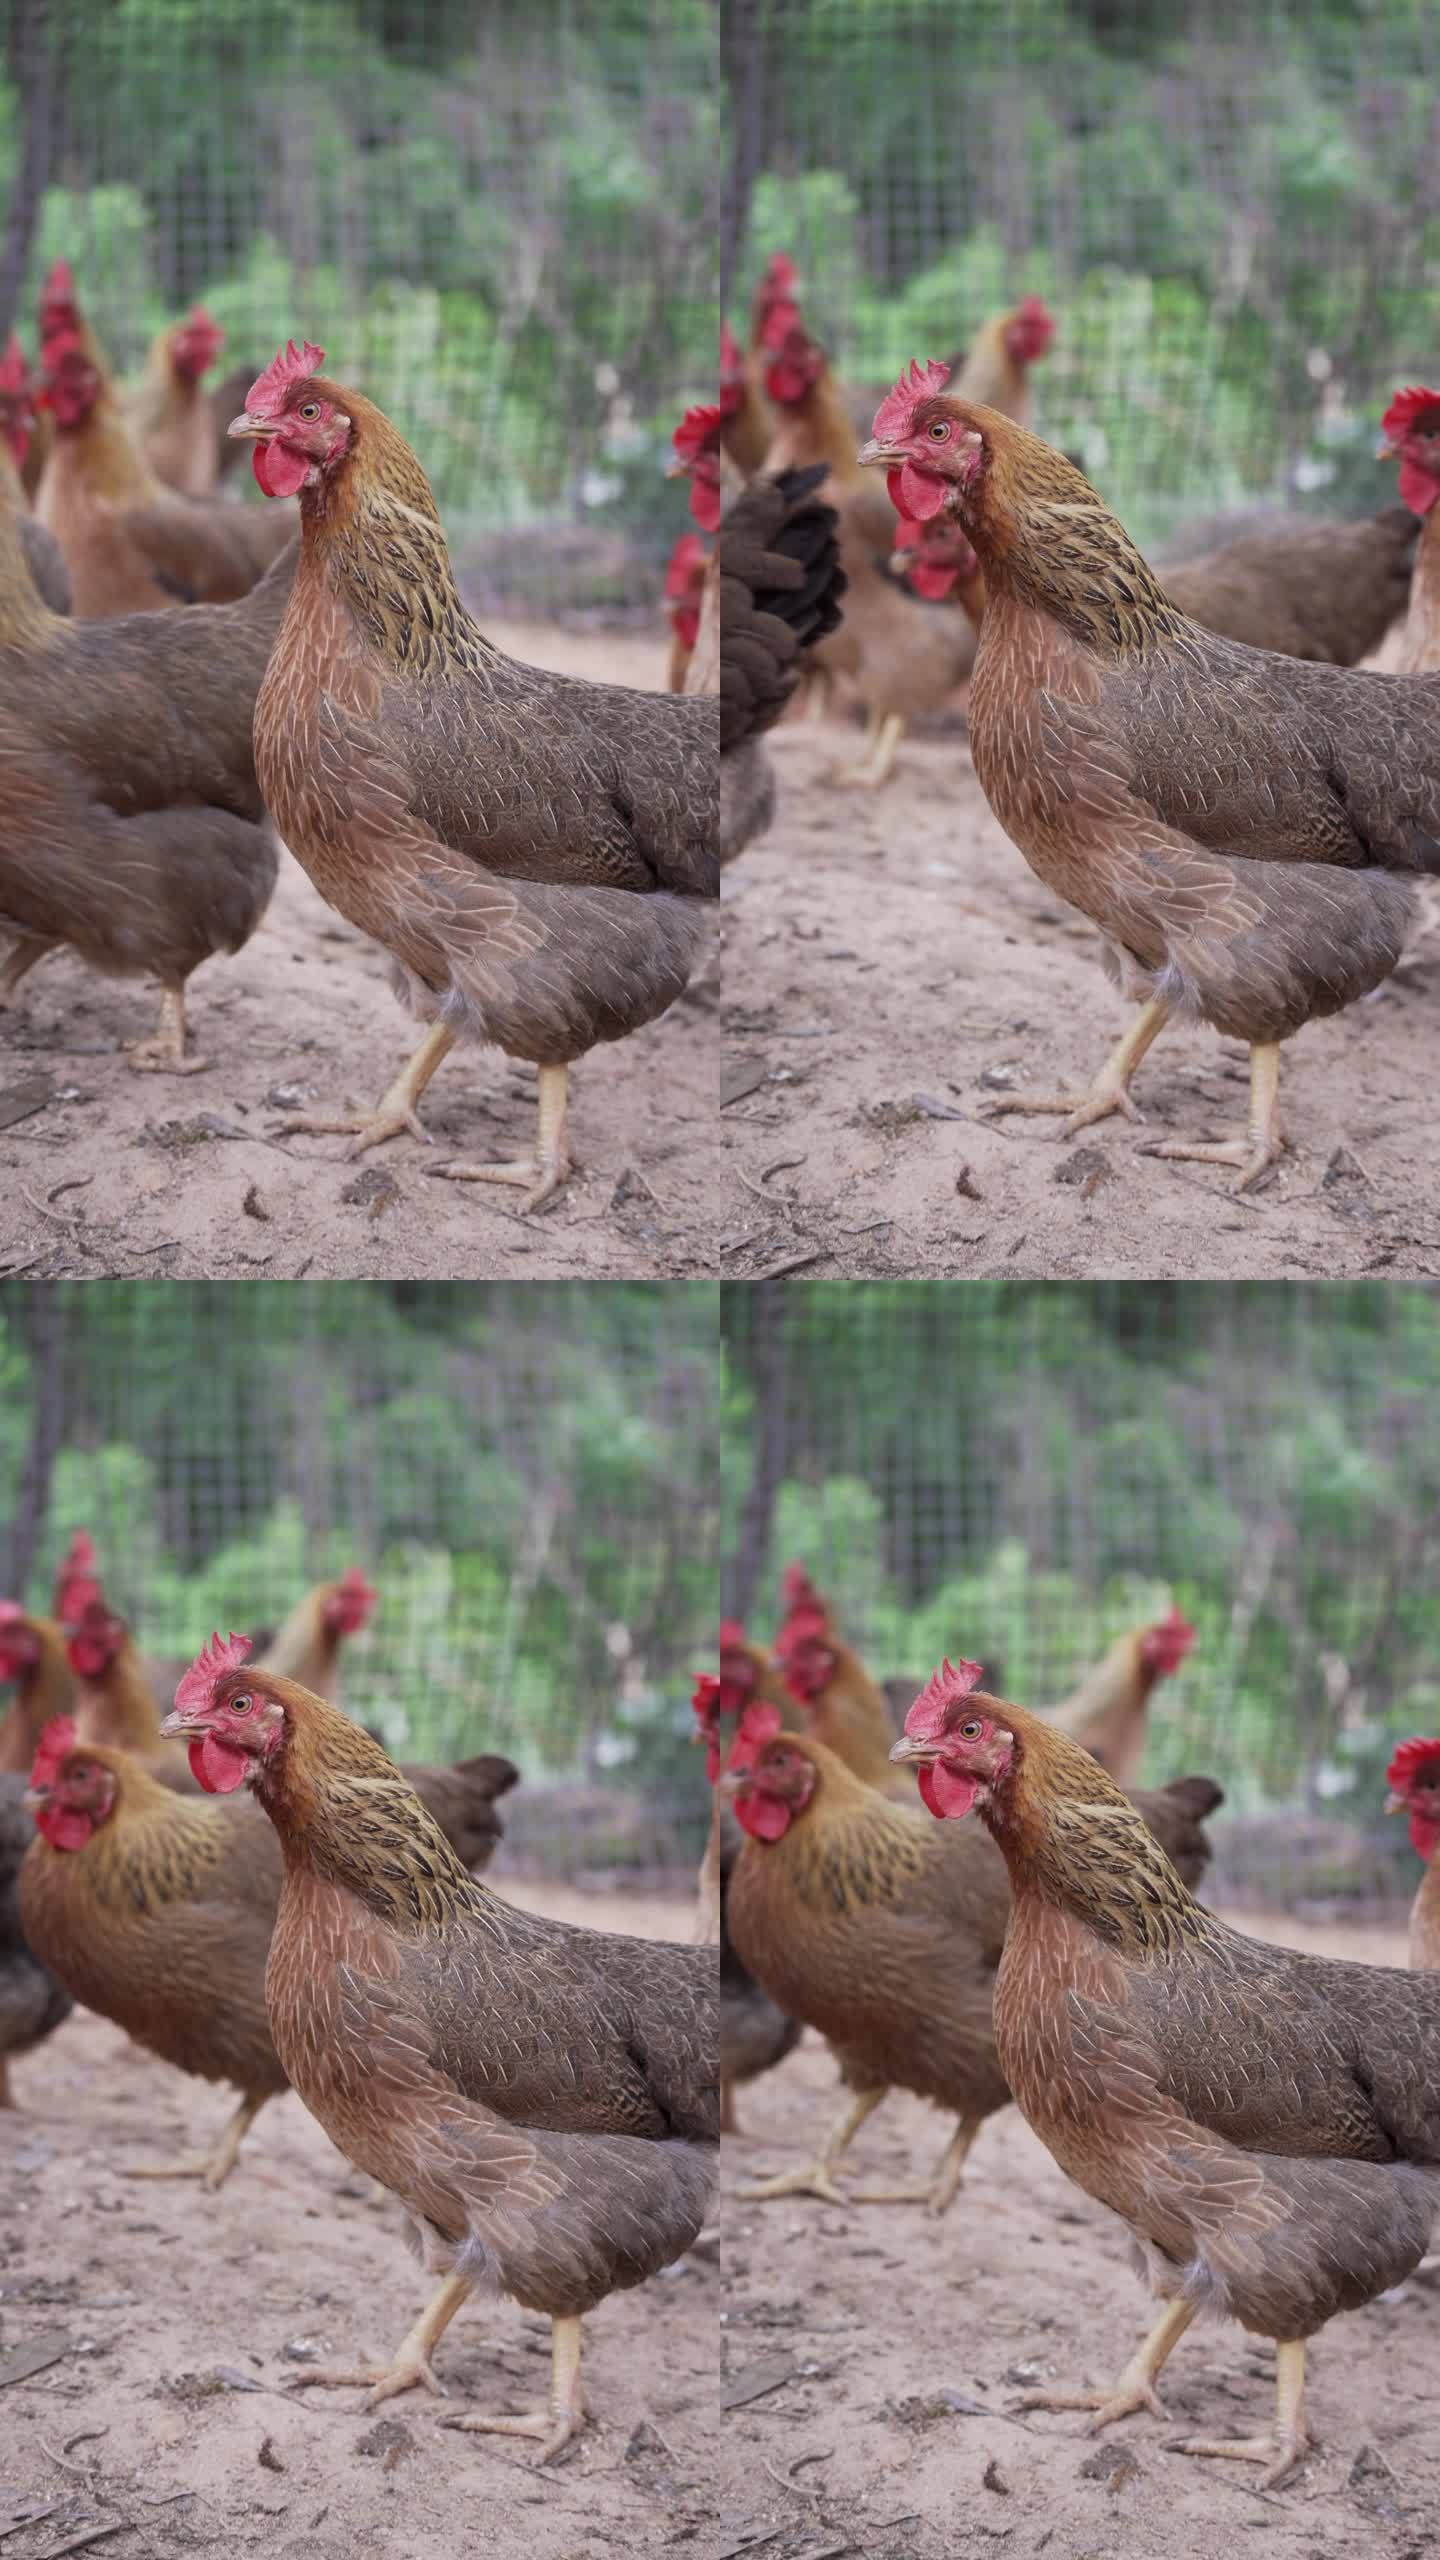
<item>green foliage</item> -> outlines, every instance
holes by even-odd
[[[510,1750],[533,1776],[577,1773],[703,1806],[690,1745],[689,1685],[713,1645],[716,1518],[714,1467],[716,1294],[711,1288],[349,1286],[171,1288],[116,1284],[103,1291],[0,1290],[0,1520],[30,1559],[20,1596],[47,1607],[54,1569],[76,1528],[95,1535],[109,1595],[159,1659],[189,1659],[212,1628],[275,1626],[307,1587],[360,1562],[382,1595],[376,1620],[345,1654],[346,1703],[414,1757],[449,1757],[489,1746]]]
[[[1431,1292],[1404,1288],[976,1284],[792,1285],[768,1331],[742,1292],[726,1294],[727,1378],[722,1455],[724,1552],[734,1558],[760,1522],[757,1580],[727,1595],[763,1635],[774,1627],[783,1564],[804,1561],[878,1674],[926,1677],[943,1655],[982,1657],[1021,1703],[1059,1702],[1118,1633],[1179,1606],[1199,1631],[1190,1665],[1156,1694],[1147,1777],[1211,1770],[1240,1808],[1301,1802],[1369,1824],[1379,1812],[1374,1772],[1399,1735],[1435,1728],[1440,1715],[1440,1308]]]

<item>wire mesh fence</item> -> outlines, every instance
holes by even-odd
[[[1058,333],[1033,378],[1039,431],[1076,456],[1143,542],[1162,540],[1178,519],[1272,497],[1355,513],[1393,501],[1394,479],[1374,461],[1377,423],[1394,389],[1435,373],[1433,286],[1440,239],[1440,21],[1425,0],[1323,0],[898,0],[728,0],[725,49],[728,129],[722,289],[738,315],[768,255],[783,250],[798,262],[805,319],[849,381],[883,393],[913,356],[948,358],[993,314],[1036,292],[1052,305]]]
[[[88,1291],[12,1283],[0,1295],[0,1594],[48,1611],[55,1567],[77,1528],[94,1537],[106,1592],[152,1661],[183,1666],[214,1627],[252,1632],[279,1623],[309,1587],[359,1565],[379,1592],[375,1618],[344,1650],[344,1704],[406,1758],[447,1759],[490,1748],[510,1753],[531,1783],[516,1799],[512,1835],[528,1833],[524,1802],[547,1781],[568,1780],[601,1804],[586,1820],[583,1859],[661,1865],[697,1851],[708,1809],[687,1700],[695,1668],[712,1654],[717,1550],[717,1293],[707,1285],[116,1285]]]
[[[1216,1825],[1223,1885],[1285,1899],[1403,1892],[1416,1881],[1402,1826],[1384,1817],[1385,1769],[1396,1739],[1439,1730],[1440,1298],[1402,1286],[1010,1285],[979,1283],[726,1289],[724,1608],[763,1640],[775,1630],[783,1565],[803,1562],[876,1678],[922,1683],[943,1656],[980,1658],[1005,1695],[1035,1707],[1062,1702],[1117,1635],[1178,1607],[1197,1632],[1191,1660],[1151,1697],[1146,1782],[1201,1770],[1225,1784],[1229,1804]]]
[[[28,337],[40,278],[57,255],[71,260],[84,307],[114,367],[133,376],[156,333],[201,300],[228,335],[222,363],[258,371],[290,335],[324,346],[335,376],[370,393],[416,446],[475,588],[509,602],[599,607],[653,599],[669,541],[687,522],[685,488],[664,485],[670,434],[685,404],[713,385],[719,104],[714,22],[707,0],[495,0],[478,10],[444,0],[125,0],[0,0],[0,193],[11,205],[0,261],[0,343],[14,321]]]

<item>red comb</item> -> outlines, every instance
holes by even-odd
[[[176,1689],[174,1702],[177,1708],[188,1709],[209,1704],[218,1681],[228,1672],[245,1664],[252,1649],[252,1638],[232,1633],[228,1639],[223,1639],[216,1632],[181,1679]]]
[[[1395,1794],[1403,1794],[1419,1771],[1440,1761],[1440,1738],[1414,1737],[1398,1746],[1387,1769],[1386,1776],[1388,1785]]]
[[[75,1720],[68,1716],[58,1716],[47,1722],[40,1737],[31,1771],[31,1785],[36,1788],[47,1787],[52,1784],[64,1761],[76,1746],[77,1736]]]
[[[719,403],[693,406],[687,409],[680,424],[674,432],[672,441],[677,460],[683,464],[691,464],[706,454],[718,451],[722,412]]]
[[[1382,418],[1382,433],[1391,444],[1397,444],[1427,411],[1434,413],[1436,427],[1440,429],[1440,392],[1430,388],[1415,387],[1400,391],[1393,400]]]
[[[0,392],[11,394],[23,392],[29,385],[29,369],[18,336],[12,333],[0,361]]]
[[[953,1720],[955,1708],[974,1688],[982,1676],[981,1663],[963,1660],[953,1667],[947,1659],[913,1703],[905,1719],[904,1731],[909,1737],[930,1741],[939,1740]]]
[[[932,360],[922,368],[918,361],[912,361],[908,378],[904,374],[875,414],[872,432],[879,442],[895,442],[908,433],[914,409],[921,400],[944,392],[950,379],[949,367]]]
[[[73,295],[74,286],[73,271],[68,261],[62,258],[57,258],[48,272],[43,289],[47,296]]]
[[[782,1719],[778,1708],[766,1702],[754,1702],[746,1707],[740,1719],[734,1739],[724,1765],[727,1771],[747,1770],[752,1767],[761,1749],[782,1732]]]
[[[295,383],[315,373],[325,360],[324,350],[307,342],[298,347],[292,339],[251,386],[246,399],[246,409],[251,412],[270,412],[278,416],[284,409],[289,392]]]

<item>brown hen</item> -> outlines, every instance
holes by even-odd
[[[1010,1905],[1004,1863],[981,1833],[939,1830],[913,1806],[887,1801],[814,1739],[780,1735],[747,1758],[742,1728],[738,1774],[730,1778],[738,1821],[750,1835],[729,1879],[725,1917],[737,1956],[781,2008],[828,2038],[853,2101],[831,2129],[818,2159],[746,2191],[757,2199],[809,2192],[827,2201],[915,2201],[943,2214],[959,2187],[966,2157],[981,2124],[1011,2096],[992,2026],[992,2001]],[[926,2097],[959,2121],[933,2176],[920,2187],[851,2197],[835,2183],[839,2162],[855,2133],[892,2086]],[[1148,1827],[1196,1882],[1210,1859],[1202,1821],[1223,1799],[1213,1781],[1191,1777],[1135,1799],[1137,1825]]]
[[[572,1166],[564,1127],[568,1065],[599,1041],[618,1039],[663,1012],[685,989],[701,944],[707,902],[716,896],[716,711],[709,701],[597,685],[528,668],[491,644],[462,607],[430,487],[411,450],[372,403],[320,376],[321,350],[289,348],[257,382],[231,433],[256,440],[262,486],[300,495],[304,543],[294,589],[256,710],[256,756],[264,792],[284,837],[328,902],[390,951],[404,998],[432,1028],[369,1121],[307,1120],[306,1127],[357,1130],[359,1149],[419,1125],[414,1108],[427,1081],[458,1038],[489,1042],[540,1067],[540,1136],[532,1163],[441,1167],[448,1178],[522,1183],[528,1210],[558,1190]]]
[[[1180,612],[1079,470],[1005,417],[943,397],[940,366],[901,383],[880,411],[865,460],[889,468],[896,502],[921,520],[951,506],[979,555],[989,597],[969,706],[974,765],[996,815],[1042,880],[1102,927],[1110,970],[1144,1007],[1085,1098],[1014,1096],[991,1108],[1065,1112],[1068,1134],[1117,1110],[1137,1117],[1128,1089],[1138,1062],[1174,1012],[1203,1019],[1251,1049],[1251,1116],[1246,1138],[1209,1145],[1167,1140],[1151,1152],[1238,1166],[1243,1189],[1278,1159],[1285,1143],[1278,1116],[1279,1045],[1309,1020],[1341,1009],[1381,983],[1398,961],[1414,916],[1413,875],[1440,865],[1440,685],[1275,657],[1207,633]]]
[[[1111,2392],[1030,2394],[1026,2406],[1091,2408],[1097,2428],[1140,2408],[1160,2409],[1154,2384],[1168,2353],[1200,2310],[1224,2313],[1277,2344],[1277,2408],[1273,2435],[1239,2442],[1196,2438],[1179,2450],[1263,2462],[1267,2487],[1284,2478],[1311,2442],[1303,2407],[1305,2341],[1338,2312],[1356,2309],[1404,2280],[1421,2260],[1440,2201],[1440,1988],[1433,1976],[1318,1958],[1245,1937],[1205,1912],[1099,1764],[1039,1718],[972,1688],[977,1665],[946,1666],[912,1707],[896,1759],[920,1763],[927,1803],[943,1819],[977,1809],[1005,1858],[1013,1899],[995,1994],[996,2052],[1017,2103],[1064,2171],[1129,2224],[1163,2315]]]
[[[439,2292],[385,2374],[307,2374],[307,2382],[365,2382],[372,2404],[418,2384],[437,2389],[428,2358],[443,2330],[475,2285],[497,2285],[553,2322],[552,2391],[548,2411],[515,2417],[463,2416],[454,2425],[538,2437],[545,2462],[577,2432],[585,2416],[579,2385],[581,2318],[613,2291],[638,2285],[676,2259],[697,2238],[713,2187],[718,2140],[714,1950],[610,1936],[542,1920],[512,1908],[470,1879],[381,1748],[337,1711],[293,1684],[244,1669],[245,1639],[216,1640],[181,1683],[167,1733],[190,1735],[205,1782],[223,1791],[249,1780],[282,1840],[286,1870],[266,1981],[273,2034],[294,2086],[342,2151],[402,2199]]]

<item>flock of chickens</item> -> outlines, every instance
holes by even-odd
[[[1224,2313],[1278,2348],[1274,2428],[1252,2439],[1190,2441],[1183,2451],[1263,2463],[1266,2486],[1285,2479],[1311,2443],[1303,2401],[1305,2341],[1338,2311],[1358,2308],[1410,2275],[1426,2253],[1440,2194],[1440,1738],[1406,1742],[1391,1759],[1389,1810],[1405,1810],[1425,1872],[1412,1912],[1409,1972],[1320,1959],[1249,1938],[1215,1920],[1193,1896],[1211,1856],[1205,1823],[1224,1798],[1204,1775],[1136,1791],[1151,1692],[1178,1670],[1196,1639],[1179,1612],[1123,1636],[1066,1704],[1039,1716],[990,1695],[979,1663],[944,1664],[910,1705],[902,1725],[802,1568],[789,1568],[781,1624],[769,1648],[724,1625],[718,1677],[701,1680],[694,1703],[717,1796],[706,1880],[720,1907],[722,2121],[736,2134],[735,2089],[783,2061],[807,2025],[832,2048],[848,2100],[808,2163],[737,2190],[750,2203],[801,2193],[835,2205],[913,2201],[944,2215],[960,2187],[966,2155],[985,2117],[1014,2100],[1064,2170],[1131,2228],[1139,2266],[1162,2307],[1151,2334],[1108,2391],[1036,2391],[1023,2406],[1090,2410],[1097,2429],[1142,2408],[1163,2414],[1155,2383],[1168,2353],[1199,2312]],[[841,2183],[847,2147],[891,2087],[916,2092],[954,2122],[931,2177],[913,2188],[868,2191]]]
[[[568,1065],[600,1041],[616,1040],[665,1011],[687,988],[716,889],[716,669],[679,698],[546,674],[507,657],[462,606],[433,498],[419,461],[374,404],[323,375],[323,350],[291,341],[245,390],[232,378],[215,404],[203,382],[223,340],[202,309],[160,337],[136,401],[122,401],[63,261],[41,295],[36,375],[13,338],[0,363],[0,755],[8,792],[0,858],[0,925],[12,943],[0,977],[0,1006],[46,953],[64,945],[102,972],[159,979],[164,999],[159,1033],[128,1051],[135,1068],[190,1073],[185,987],[204,958],[241,948],[266,913],[283,841],[330,904],[389,954],[398,991],[426,1029],[419,1049],[365,1121],[303,1116],[288,1129],[350,1129],[359,1150],[420,1126],[415,1105],[456,1041],[490,1042],[539,1070],[537,1146],[524,1163],[446,1163],[446,1178],[520,1185],[527,1210],[556,1193],[574,1165],[566,1127]],[[224,462],[248,441],[266,507],[238,505],[220,486]]]
[[[721,861],[749,844],[773,814],[773,777],[753,736],[757,671],[771,655],[770,722],[800,688],[849,687],[869,719],[862,757],[831,779],[870,788],[886,782],[908,721],[940,709],[964,686],[973,768],[998,819],[1042,881],[1100,928],[1106,970],[1140,1010],[1086,1094],[997,1096],[987,1111],[1063,1114],[1066,1136],[1115,1112],[1138,1119],[1130,1087],[1140,1060],[1172,1016],[1203,1020],[1250,1048],[1251,1104],[1245,1133],[1213,1144],[1168,1139],[1147,1151],[1236,1167],[1242,1191],[1278,1163],[1286,1144],[1278,1103],[1280,1045],[1303,1025],[1357,1001],[1381,985],[1428,923],[1421,884],[1440,864],[1440,390],[1400,389],[1378,425],[1398,468],[1398,501],[1359,524],[1268,516],[1204,555],[1150,567],[1075,463],[1031,432],[1031,370],[1052,345],[1053,315],[1033,297],[987,323],[964,355],[912,366],[883,402],[844,386],[803,321],[794,262],[774,256],[756,293],[748,352],[724,332],[719,403],[706,414],[715,464],[722,569],[734,551],[736,589],[722,668],[722,754],[734,744],[736,773],[722,770]],[[768,523],[784,497],[809,528],[756,558],[754,519]]]
[[[168,1717],[127,1624],[107,1605],[92,1541],[80,1533],[60,1566],[50,1619],[0,1602],[0,1679],[15,1684],[0,1736],[0,2067],[45,2039],[78,2000],[179,2070],[231,2085],[239,2103],[208,2153],[128,2167],[131,2177],[198,2177],[217,2190],[234,2170],[245,2133],[266,2101],[292,2086],[345,2154],[401,2201],[435,2297],[383,2373],[306,2369],[307,2384],[363,2383],[371,2406],[412,2387],[439,2389],[429,2358],[443,2330],[472,2289],[501,2290],[553,2321],[552,2391],[544,2411],[454,2417],[455,2426],[536,2438],[547,2462],[584,2424],[579,2375],[581,2317],[612,2292],[637,2285],[680,2256],[699,2235],[713,2189],[718,2139],[714,1949],[614,1936],[525,1914],[478,1881],[503,1831],[495,1803],[518,1781],[513,1762],[487,1752],[450,1767],[398,1766],[338,1702],[341,1649],[370,1618],[376,1595],[358,1571],[309,1592],[273,1636],[216,1638],[179,1678]]]

